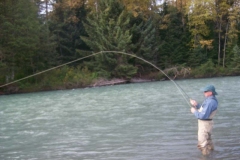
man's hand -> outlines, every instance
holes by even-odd
[[[197,102],[194,100],[190,99],[190,104],[195,107],[197,106]]]
[[[191,107],[191,113],[195,113],[197,110],[195,108]]]

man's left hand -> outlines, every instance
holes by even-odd
[[[195,108],[191,107],[191,113],[195,113],[197,110]]]

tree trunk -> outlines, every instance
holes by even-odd
[[[218,21],[219,25],[218,23],[219,27],[218,30],[219,28],[218,35],[218,65],[220,65],[220,61],[221,49],[221,32],[222,28],[221,24],[222,18],[219,18],[219,23]]]
[[[223,69],[225,66],[225,61],[226,49],[227,43],[228,31],[229,23],[228,21],[226,28],[225,38],[224,43],[223,56]]]
[[[48,21],[48,0],[45,0],[45,5],[46,9],[45,7],[46,17],[46,21]]]

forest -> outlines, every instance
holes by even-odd
[[[88,87],[100,80],[110,80],[116,78],[129,81],[134,78],[152,80],[163,80],[167,78],[154,67],[134,57],[139,57],[160,68],[173,79],[192,78],[198,78],[240,75],[240,0],[123,0],[0,0],[0,94],[20,93],[49,90],[66,89]],[[117,51],[133,55],[118,54],[104,51]],[[99,52],[103,52],[94,56],[89,56]],[[62,65],[62,66],[51,70],[47,70]],[[37,74],[22,80],[25,77]]]

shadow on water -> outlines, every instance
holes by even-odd
[[[136,160],[156,159],[171,160],[235,160],[240,158],[240,140],[239,136],[240,128],[240,118],[238,113],[240,101],[238,93],[240,86],[240,77],[227,77],[221,78],[186,80],[177,81],[187,94],[200,102],[204,99],[203,95],[199,89],[208,84],[214,84],[218,93],[219,107],[218,112],[214,121],[213,140],[215,145],[215,150],[210,156],[204,157],[197,149],[197,121],[190,112],[190,108],[174,85],[170,81],[132,84],[95,88],[25,94],[2,96],[0,98],[0,159],[46,159],[93,159],[100,160],[107,159],[113,160],[117,159]]]

